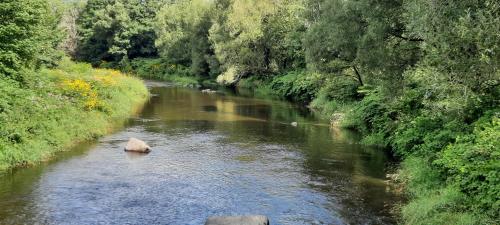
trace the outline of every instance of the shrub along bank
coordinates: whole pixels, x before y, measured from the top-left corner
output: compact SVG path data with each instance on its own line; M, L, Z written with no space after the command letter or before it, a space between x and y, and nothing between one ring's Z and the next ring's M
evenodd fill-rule
M32 165L48 159L55 153L64 150L80 141L93 139L109 132L113 127L136 111L148 99L148 92L142 81L114 70L102 69L93 69L89 64L74 63L64 59L56 69L42 69L38 71L27 70L20 72L26 82L20 82L4 77L0 77L0 172L12 167Z
M119 66L120 70L137 76L146 79L151 79L165 81L170 82L183 87L201 87L202 79L191 74L188 68L182 65L175 64L171 63L166 63L161 59L137 58L126 64L126 66ZM105 66L107 65L101 65L101 67Z

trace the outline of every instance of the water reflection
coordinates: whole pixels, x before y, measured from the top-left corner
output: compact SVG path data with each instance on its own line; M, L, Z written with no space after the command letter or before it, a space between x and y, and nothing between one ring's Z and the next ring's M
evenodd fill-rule
M357 135L343 130L329 128L327 121L322 121L291 104L285 102L202 93L195 90L156 85L151 90L155 95L146 106L140 117L131 119L127 129L102 139L94 145L82 145L76 150L60 156L56 162L34 168L18 170L0 177L0 224L33 224L37 223L76 224L202 224L209 215L264 214L270 216L272 224L390 224L395 223L387 210L398 200L387 188L384 182L387 158L380 150L356 144ZM148 155L139 155L123 152L123 147L130 136L144 140L153 147L153 152ZM294 127L289 124L296 121L298 126Z

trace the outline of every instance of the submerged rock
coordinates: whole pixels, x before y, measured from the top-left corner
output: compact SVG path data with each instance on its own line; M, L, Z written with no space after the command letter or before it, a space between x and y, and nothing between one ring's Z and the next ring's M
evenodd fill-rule
M212 93L216 93L217 91L209 89L205 89L200 92L205 93L210 93L208 94Z
M145 142L135 138L130 138L125 148L125 151L135 152L144 153L148 153L151 151L151 147L146 144Z
M258 215L254 215L252 216L219 216L211 217L206 221L205 225L269 225L269 220L266 216Z

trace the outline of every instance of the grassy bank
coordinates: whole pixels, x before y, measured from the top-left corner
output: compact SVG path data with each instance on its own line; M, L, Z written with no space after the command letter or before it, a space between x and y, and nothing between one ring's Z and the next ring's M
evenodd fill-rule
M187 67L180 65L168 63L164 63L161 59L157 59L137 58L132 61L128 64L124 66L118 66L123 71L145 79L151 79L165 81L184 87L200 87L202 83L202 78L194 76L190 74L190 70Z
M88 64L78 64L65 60L57 69L45 69L35 72L29 70L22 72L25 82L20 82L5 78L0 78L0 171L4 171L9 168L32 165L48 159L55 153L66 149L77 142L96 138L109 132L117 122L122 121L138 110L141 105L148 98L148 91L140 80L127 76L117 71L104 69L94 69Z

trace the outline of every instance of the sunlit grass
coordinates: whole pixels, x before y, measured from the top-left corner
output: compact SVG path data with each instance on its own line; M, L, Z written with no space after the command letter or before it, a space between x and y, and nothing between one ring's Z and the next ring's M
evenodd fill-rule
M0 171L17 166L28 166L51 158L55 152L62 151L80 141L92 139L108 133L116 123L125 119L139 107L148 98L148 92L142 81L113 70L95 69L86 64L78 64L65 60L58 69L43 69L34 76L36 80L31 86L23 86L16 82L5 79L0 79L0 93L2 101L0 105L0 135Z

